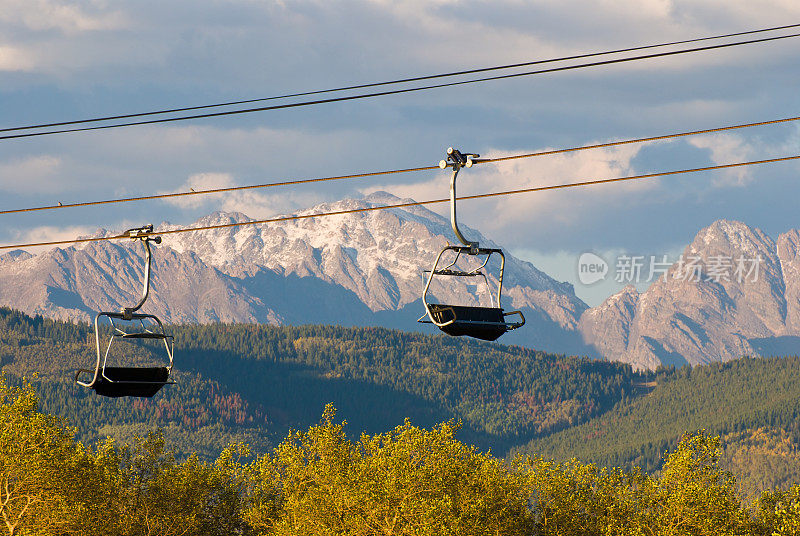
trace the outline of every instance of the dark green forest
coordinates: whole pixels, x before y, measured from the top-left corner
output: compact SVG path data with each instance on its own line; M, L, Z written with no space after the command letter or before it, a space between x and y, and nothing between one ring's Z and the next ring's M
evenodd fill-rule
M523 348L375 328L345 328L325 326L277 327L247 324L224 324L171 326L176 348L176 385L166 386L155 399L108 400L73 384L74 370L94 364L94 331L88 326L32 317L7 309L0 309L0 357L4 373L17 378L37 376L35 382L44 411L65 417L78 428L80 440L92 442L108 434L124 438L150 427L162 427L170 444L179 451L189 446L210 454L232 440L247 440L257 451L266 448L292 428L306 427L317 419L327 403L333 402L355 432L378 432L402 423L406 417L426 427L455 417L464 423L463 440L501 452L520 442L573 426L610 410L618 401L634 396L636 383L646 378L622 364L551 355ZM140 348L124 357L130 361L143 363L158 356L159 348Z
M636 465L650 472L660 467L664 452L673 447L681 434L703 431L722 435L726 441L723 463L741 474L745 473L763 489L800 481L797 447L800 439L800 356L782 358L743 358L728 362L675 370L660 370L656 376L653 390L647 395L620 403L612 410L585 423L547 436L534 439L523 447L513 449L514 453L534 454L561 460L574 458L604 466L630 467Z
M563 462L573 458L607 467L640 467L648 472L659 471L666 451L674 449L684 433L701 431L722 436L722 466L734 472L746 494L800 483L800 404L800 358L741 359L721 364L637 374L627 365L545 353L519 347L376 328L345 328L329 326L277 327L247 324L180 325L169 327L175 337L175 385L167 386L153 399L106 399L74 384L74 370L94 365L94 331L89 325L55 321L0 308L0 366L10 382L33 381L43 411L62 417L77 429L77 439L91 445L109 436L128 443L157 428L162 430L168 446L183 458L196 451L202 459L211 460L230 442L246 442L256 454L270 451L292 429L304 429L316 421L327 403L335 404L354 438L362 432L379 433L403 423L406 418L426 428L453 419L462 421L459 439L500 455L525 454ZM111 357L121 361L143 363L160 358L158 347L134 347Z

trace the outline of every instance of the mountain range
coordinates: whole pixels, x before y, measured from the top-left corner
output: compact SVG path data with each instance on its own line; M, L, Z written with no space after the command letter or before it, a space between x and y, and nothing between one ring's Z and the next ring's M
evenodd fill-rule
M683 263L675 263L641 295L632 287L627 287L597 307L587 310L580 319L578 328L584 340L604 356L632 363L636 367L655 369L659 364L690 365L729 360L741 356L797 354L800 349L800 233L792 229L774 240L759 229L753 229L743 223L720 220L701 230L682 253Z
M424 311L420 296L426 274L439 250L453 238L447 219L422 207L408 207L266 224L247 225L166 235L161 246L154 248L152 286L146 309L173 323L243 322L248 323L374 325L410 330L436 330L415 321ZM502 342L545 350L627 362L638 368L726 361L744 355L786 353L800 347L800 231L790 231L773 240L763 232L738 222L718 221L699 232L682 256L688 262L674 265L642 294L630 286L592 309L576 296L572 285L554 280L531 264L506 253L503 308L523 310L527 325L503 337ZM32 254L16 250L0 256L0 304L55 319L90 320L98 310L113 310L135 303L141 293L143 258L140 244L108 240ZM452 278L434 283L430 291L439 302L490 305L500 265L494 260L487 266L488 288L481 278ZM401 199L381 191L362 198L318 205L298 214L337 211L398 203ZM216 212L196 221L190 228L253 221L244 214ZM759 259L758 266L736 273L736 259ZM487 247L500 247L468 227L464 232ZM720 259L728 259L728 273L720 272ZM463 259L458 266L475 267L474 259ZM158 229L178 228L165 222Z

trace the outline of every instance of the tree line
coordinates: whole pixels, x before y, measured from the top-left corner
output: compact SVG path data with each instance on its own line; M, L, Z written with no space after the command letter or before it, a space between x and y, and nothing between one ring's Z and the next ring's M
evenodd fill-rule
M734 477L719 468L720 438L702 434L686 435L666 457L661 471L655 477L638 470L607 469L575 460L559 463L536 457L520 457L507 462L457 440L458 423L449 421L425 430L408 421L388 431L351 438L329 404L318 424L291 432L272 451L253 457L246 444L232 444L221 451L214 462L191 456L179 462L165 447L162 434L155 430L127 445L108 438L93 448L74 440L74 430L62 419L41 412L32 384L10 387L3 376L0 381L0 529L7 535L59 534L147 536L198 535L432 535L694 535L747 534L768 536L797 534L800 529L800 486L784 491L767 491L751 502L739 497Z
M345 328L329 326L278 327L247 324L182 325L169 327L176 339L176 385L165 388L154 401L106 401L73 386L74 370L94 365L94 331L88 324L55 321L0 307L0 361L3 371L16 380L37 373L37 387L44 409L78 424L78 438L87 443L100 438L103 427L124 435L139 425L164 428L170 438L191 446L190 431L205 429L210 439L223 427L225 437L245 439L261 435L270 446L289 428L313 423L326 403L334 400L356 430L380 431L409 417L426 427L453 417L463 420L465 437L482 447L504 450L519 442L573 426L611 409L619 400L634 395L634 384L642 378L627 365L549 354L528 349L375 328ZM147 345L126 350L125 357L130 363L157 362L160 348ZM222 443L204 442L203 454L220 449ZM183 438L176 437L179 429L187 431Z

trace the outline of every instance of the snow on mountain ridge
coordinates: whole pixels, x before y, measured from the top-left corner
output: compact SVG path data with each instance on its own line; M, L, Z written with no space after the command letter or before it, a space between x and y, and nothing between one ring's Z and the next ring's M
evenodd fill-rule
M207 322L220 321L283 323L288 322L313 322L349 324L376 324L415 329L414 320L424 311L419 302L426 275L444 245L456 242L448 219L421 206L409 206L259 224L241 212L215 212L193 222L194 232L164 234L162 244L154 249L152 295L147 308L167 321ZM143 273L141 246L129 240L109 243L91 243L43 253L26 261L0 262L0 300L26 311L59 318L89 319L96 310L114 310L137 299ZM569 353L586 353L578 332L578 320L588 307L575 294L571 285L555 281L531 264L507 254L503 297L506 310L523 309L531 326L508 335L504 341ZM486 269L489 287L479 278L437 278L430 293L441 302L489 306L496 291L499 261L495 256ZM305 215L360 209L413 202L381 191L362 198L320 204L296 213ZM465 235L487 247L498 246L476 231L462 225ZM478 260L464 254L458 266L476 268ZM157 229L172 230L185 227L163 222ZM116 234L99 229L97 236Z
M234 277L252 275L254 266L284 275L312 276L344 287L353 292L373 311L398 309L418 299L424 279L423 270L428 269L451 233L448 220L430 210L418 207L406 207L209 230L165 236L165 245L181 252L193 251L205 262ZM506 279L508 295L515 307L532 307L546 297L535 295L540 292L549 293L548 301L555 295L569 294L569 299L557 307L570 309L579 315L586 306L574 296L571 286L556 282L530 264L507 255ZM296 213L302 215L360 209L409 202L385 192L376 192L361 199L348 199L314 206ZM461 281L431 291L443 301L466 295L469 303L489 303L489 292L475 281ZM232 214L217 212L193 223L192 228L253 220L240 213ZM491 247L498 246L475 231L465 227L465 233ZM496 276L489 274L490 281L496 285ZM178 227L166 224L167 229Z
M154 251L152 292L146 308L170 322L205 322L332 323L344 325L382 325L412 330L420 326L413 321L423 312L419 304L425 273L445 243L455 241L447 219L421 205L264 224L230 225L255 221L241 212L215 212L197 220L192 227L232 226L163 236L164 240ZM575 296L571 285L555 281L529 263L507 255L503 307L524 310L528 325L504 337L503 342L628 362L638 368L723 361L744 355L800 352L800 329L800 232L793 229L775 239L740 222L720 220L699 231L684 250L684 257L699 256L701 270L696 280L684 273L685 267L675 264L642 294L629 286L591 310ZM93 242L34 255L12 252L0 257L0 302L28 312L56 318L88 320L98 310L115 310L138 299L143 273L141 246L131 240L106 243ZM488 305L491 296L480 278L451 278L432 287L432 294L442 302ZM410 202L381 191L362 198L323 203L297 213L304 214L375 207ZM760 259L758 277L715 277L710 265L721 257L734 263L741 256ZM473 229L462 227L466 235L486 246L497 245ZM499 264L489 264L488 276L494 291ZM474 258L465 258L463 266L476 267ZM177 225L163 223L158 229L178 229ZM116 234L100 229L95 236Z

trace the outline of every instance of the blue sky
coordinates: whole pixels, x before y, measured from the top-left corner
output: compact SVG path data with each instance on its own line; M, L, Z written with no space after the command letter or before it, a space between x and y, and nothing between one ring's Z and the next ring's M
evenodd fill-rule
M0 22L0 124L8 126L232 100L523 61L800 22L800 4L794 0L493 1L489 2L425 1L271 2L252 0L107 1L3 0ZM231 184L241 184L435 164L450 145L487 155L509 154L799 115L800 38L777 42L589 70L572 71L370 100L215 119L0 142L0 209ZM576 282L575 264L580 253L591 250L611 260L618 254L675 255L704 226L719 218L740 220L774 235L800 225L795 213L800 165L786 164L467 203L459 209L463 221L560 279ZM459 179L464 193L627 175L800 153L800 129L789 125L472 168ZM2 217L0 243L66 238L104 228L118 229L149 222L187 223L214 210L240 210L255 218L289 212L317 203L379 190L420 199L447 195L447 173L435 172L209 198L201 203L139 203L96 210L68 210ZM592 305L619 287L611 283L575 288Z

